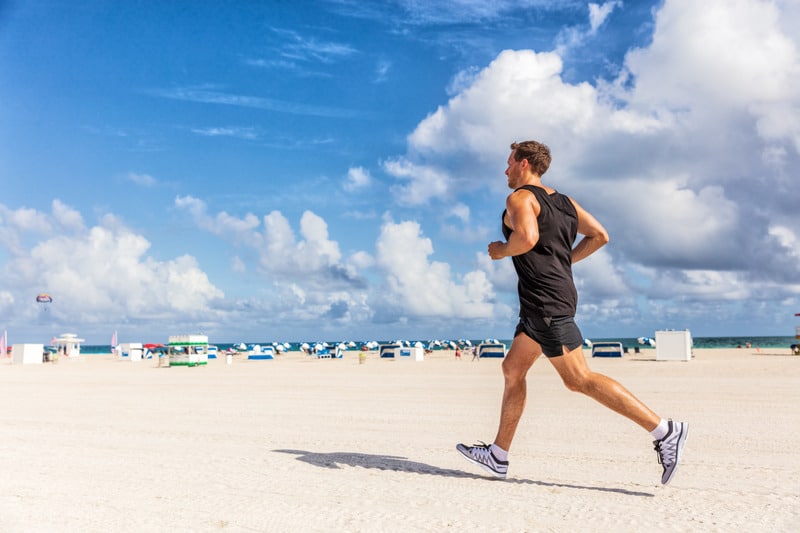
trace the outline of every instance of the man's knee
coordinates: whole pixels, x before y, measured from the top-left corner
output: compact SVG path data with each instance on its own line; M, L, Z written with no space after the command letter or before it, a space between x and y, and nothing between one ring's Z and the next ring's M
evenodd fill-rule
M520 364L520 362L512 359L507 358L503 360L502 366L503 376L507 382L512 382L519 381L525 378L529 365Z
M577 374L570 374L562 377L563 382L567 389L573 392L577 392L586 393L592 386L591 374L575 373Z

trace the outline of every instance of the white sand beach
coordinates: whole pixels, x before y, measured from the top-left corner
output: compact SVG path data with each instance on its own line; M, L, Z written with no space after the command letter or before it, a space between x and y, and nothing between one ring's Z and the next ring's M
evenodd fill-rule
M621 359L591 359L590 366L619 380L660 414L690 422L683 464L669 486L660 486L660 469L648 433L583 396L567 391L543 357L529 375L529 403L510 454L509 480L492 480L457 454L455 443L493 440L502 390L500 359L456 361L451 352L437 352L422 362L380 360L374 352L360 365L357 352L348 352L342 360L315 359L293 352L269 361L212 359L206 367L157 368L152 360L135 363L95 354L45 365L0 365L1 436L0 450L0 532L295 531L799 531L800 522L800 359L786 350L696 350L692 362L656 362L654 353L631 354Z

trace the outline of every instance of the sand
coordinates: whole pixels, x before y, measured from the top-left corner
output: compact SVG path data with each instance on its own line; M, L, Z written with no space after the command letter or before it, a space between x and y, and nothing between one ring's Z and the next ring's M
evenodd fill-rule
M529 401L511 453L508 480L494 480L456 454L455 443L493 440L502 390L499 359L456 361L450 352L439 352L422 362L380 360L373 351L362 365L353 351L340 360L318 360L293 352L271 361L213 360L205 367L156 368L152 361L137 363L94 355L42 365L15 365L0 361L0 410L3 430L0 448L0 532L69 531L228 531L800 531L800 359L786 350L696 350L692 362L656 362L652 350L618 359L590 359L591 368L616 378L660 414L691 423L684 460L670 486L660 486L660 469L647 432L579 394L568 392L545 359L538 362L529 375Z

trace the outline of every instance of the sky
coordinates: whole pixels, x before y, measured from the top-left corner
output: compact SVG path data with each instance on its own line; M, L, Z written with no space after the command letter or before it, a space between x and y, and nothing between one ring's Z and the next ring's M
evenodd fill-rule
M658 329L690 329L694 336L793 335L800 306L800 187L800 3L796 0L615 0L597 3L566 0L332 0L203 2L0 0L0 328L14 342L46 342L54 335L70 331L95 344L107 344L116 330L121 342L164 342L169 334L204 333L214 342L511 338L518 317L516 279L510 259L490 260L487 243L502 239L499 219L509 192L504 174L510 142L535 139L550 146L554 160L542 181L575 199L608 229L611 243L573 268L579 293L578 323L587 338L653 336ZM43 292L53 296L50 305L34 301Z

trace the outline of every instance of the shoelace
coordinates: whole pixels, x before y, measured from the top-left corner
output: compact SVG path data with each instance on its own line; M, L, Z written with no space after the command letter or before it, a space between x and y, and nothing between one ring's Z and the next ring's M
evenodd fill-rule
M491 455L490 445L478 440L479 444L473 444L470 448L472 453L474 457L477 451L477 458L483 460L488 459L490 453Z
M659 463L665 466L670 466L677 456L677 447L678 439L668 439L671 435L661 440L655 442L654 448L657 453Z

